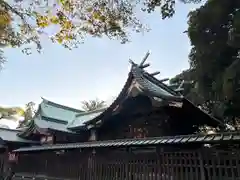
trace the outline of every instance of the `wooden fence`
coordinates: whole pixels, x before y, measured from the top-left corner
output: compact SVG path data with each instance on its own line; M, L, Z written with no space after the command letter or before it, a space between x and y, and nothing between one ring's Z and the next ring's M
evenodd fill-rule
M100 150L95 153L88 151L82 151L81 153L79 149L65 152L59 152L49 151L27 154L20 154L17 165L14 168L15 173L13 180L27 179L44 180L240 180L240 150L223 151L210 149L193 150L180 152L181 151L141 152L112 150Z
M0 153L0 178L3 178L4 177L4 173L6 160L6 154L4 153Z

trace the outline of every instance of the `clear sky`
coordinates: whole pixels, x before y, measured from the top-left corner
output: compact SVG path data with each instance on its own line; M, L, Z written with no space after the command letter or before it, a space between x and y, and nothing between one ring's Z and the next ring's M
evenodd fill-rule
M30 101L39 102L41 97L67 105L80 108L82 100L87 100L97 98L105 100L110 99L118 94L126 81L129 69L129 58L139 63L147 51L150 50L151 54L148 60L152 66L148 68L149 72L160 71L159 78L171 77L175 75L188 67L188 56L190 48L189 41L187 35L183 33L187 28L187 15L189 11L199 6L196 5L186 5L178 3L175 16L171 19L162 21L158 12L147 16L142 16L143 22L148 24L152 30L144 35L140 34L132 34L131 43L123 45L116 41L112 41L105 38L100 39L94 38L86 39L85 43L78 48L70 51L56 44L52 44L50 41L46 40L42 42L44 49L42 54L35 53L29 56L23 55L19 49L7 49L5 53L8 59L3 70L0 73L0 81L1 85L0 96L0 105L16 106L25 104Z

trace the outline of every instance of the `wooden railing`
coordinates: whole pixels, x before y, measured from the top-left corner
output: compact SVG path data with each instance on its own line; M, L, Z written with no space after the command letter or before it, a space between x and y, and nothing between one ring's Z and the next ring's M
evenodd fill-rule
M130 152L106 149L100 151L96 150L96 155L89 151L87 152L71 151L60 154L55 152L33 153L26 155L20 154L19 161L15 168L15 173L13 180L27 179L44 180L125 180L240 180L240 155L238 150L225 151L213 150L209 149L179 152L167 152L163 151L159 152Z

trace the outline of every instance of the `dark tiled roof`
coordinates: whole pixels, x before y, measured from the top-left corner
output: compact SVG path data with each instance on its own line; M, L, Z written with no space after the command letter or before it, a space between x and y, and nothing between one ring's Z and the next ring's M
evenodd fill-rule
M121 103L126 95L128 94L128 90L134 79L138 83L139 83L143 91L150 94L155 97L157 97L163 99L176 101L180 101L184 98L179 94L174 91L166 85L158 80L142 69L136 64L132 63L132 67L127 80L122 90L116 99L107 109L97 116L85 122L87 125L92 123L95 122L100 119L104 119L105 115L107 114L111 114L111 113L116 106L116 105L121 104Z
M14 151L15 152L36 151L48 150L67 149L87 148L108 147L113 147L134 146L142 146L153 145L176 144L197 143L216 143L226 141L240 141L240 133L236 132L238 133L223 133L204 135L197 134L191 135L177 136L159 137L140 139L122 139L118 140L100 141L91 142L79 143L59 144L53 145L33 146L31 147L21 148Z
M110 116L112 112L117 105L122 103L127 94L129 88L134 80L139 84L142 91L151 96L164 100L171 102L179 102L183 103L183 107L190 108L199 115L198 119L201 123L212 126L216 127L217 126L224 126L222 122L214 118L197 107L185 98L179 93L176 92L172 89L141 68L136 64L132 62L132 66L128 79L121 92L115 101L104 111L93 118L89 118L88 120L84 120L84 124L88 125L95 122L100 119L104 121L106 117ZM74 126L76 127L71 126L71 127L76 129L80 126ZM84 115L78 119L84 119Z
M155 78L151 76L146 72L142 69L137 66L138 65L133 64L132 66L132 70L131 71L134 77L141 86L142 86L143 90L144 91L148 92L154 96L158 97L159 98L167 100L180 101L182 100L183 96L173 91L173 90L162 83Z

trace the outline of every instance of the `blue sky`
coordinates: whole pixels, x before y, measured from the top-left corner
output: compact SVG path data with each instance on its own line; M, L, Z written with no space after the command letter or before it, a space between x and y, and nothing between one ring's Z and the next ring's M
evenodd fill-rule
M175 16L171 19L162 21L158 12L145 16L141 15L143 22L149 25L152 30L144 35L140 34L132 34L131 42L125 45L120 44L118 41L112 41L105 38L100 39L92 38L86 39L85 43L78 48L70 51L56 44L52 44L49 40L45 40L42 42L44 49L43 54L34 53L29 56L23 55L19 49L6 49L5 54L9 60L0 74L1 91L0 95L0 105L14 106L23 105L30 101L39 102L41 96L50 100L67 105L80 108L82 100L87 100L96 98L108 100L115 96L119 93L125 82L129 71L129 57L136 62L140 62L145 53L150 50L151 54L147 61L151 63L151 67L147 69L149 72L160 71L159 78L171 77L175 75L188 67L188 55L190 48L189 41L187 35L183 33L187 28L187 15L189 11L199 6L196 5L186 5L178 3Z

